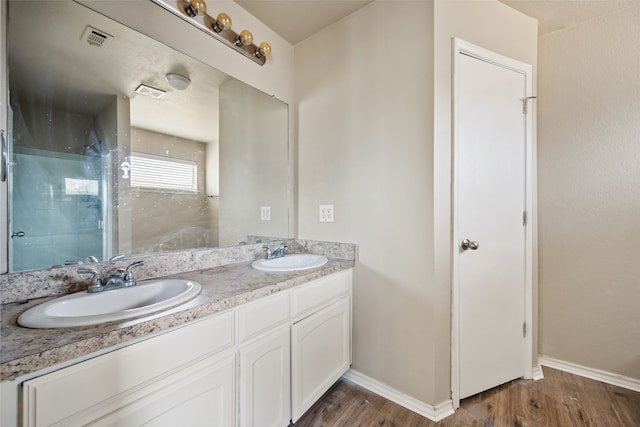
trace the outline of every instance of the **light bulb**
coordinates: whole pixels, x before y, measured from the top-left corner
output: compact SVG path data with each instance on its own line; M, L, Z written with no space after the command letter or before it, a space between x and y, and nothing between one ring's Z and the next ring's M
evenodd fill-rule
M236 42L237 46L249 45L253 43L253 36L251 32L247 30L242 30L238 36Z
M259 58L264 57L268 57L271 53L272 50L270 45L268 43L264 42L259 45L259 46L255 53L255 56Z
M205 0L189 0L189 5L185 7L185 11L190 17L201 16L206 15L207 6Z
M212 26L212 30L217 33L222 32L220 31L228 30L230 29L232 25L232 21L230 17L226 14L224 13L219 13L215 21Z

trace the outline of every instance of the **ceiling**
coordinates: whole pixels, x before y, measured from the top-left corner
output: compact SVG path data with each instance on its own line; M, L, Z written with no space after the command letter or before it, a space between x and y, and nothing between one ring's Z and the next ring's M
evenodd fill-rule
M522 0L499 0L503 3L527 15L537 19L539 22L539 34L542 35L574 26L580 23L624 9L640 5L637 0Z
M335 22L347 16L371 2L373 0L235 0L238 4L289 42L294 45Z
M211 142L218 140L218 120L210 119L218 116L218 102L210 102L218 98L218 88L229 76L74 2L50 1L19 1L9 2L8 48L12 103L15 109L22 103L43 106L96 117L118 96L129 98L131 125L196 141ZM90 45L81 37L88 25L114 37L108 46L100 48ZM164 77L169 71L190 77L192 84L185 90L175 90ZM134 91L141 83L167 92L160 100L138 94Z
M294 45L331 24L343 18L371 2L371 0L235 0L246 10L268 26L290 43ZM539 20L539 34L545 34L573 26L579 23L623 9L639 5L638 0L500 0L501 2Z

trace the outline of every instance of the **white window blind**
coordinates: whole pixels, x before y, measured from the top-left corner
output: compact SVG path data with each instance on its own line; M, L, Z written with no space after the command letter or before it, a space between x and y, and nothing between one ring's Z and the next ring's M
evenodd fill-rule
M70 195L87 195L98 196L99 184L97 180L69 178L65 178L65 194Z
M131 170L130 174L131 178L131 186L148 189L169 190L176 191L197 192L197 166L195 162L177 159L156 156L140 153L133 153L130 157Z

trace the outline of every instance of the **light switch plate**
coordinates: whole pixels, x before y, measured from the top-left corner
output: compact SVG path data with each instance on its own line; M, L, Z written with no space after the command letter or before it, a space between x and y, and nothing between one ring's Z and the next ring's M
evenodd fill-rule
M326 205L319 205L319 218L320 222L334 222L334 205L332 204L328 204Z
M262 221L270 221L271 219L271 210L270 206L262 206L260 216Z

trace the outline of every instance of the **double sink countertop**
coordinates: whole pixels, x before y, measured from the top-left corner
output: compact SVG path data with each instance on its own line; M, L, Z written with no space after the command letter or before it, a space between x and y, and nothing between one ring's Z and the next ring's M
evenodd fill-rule
M198 297L185 304L163 312L122 322L114 322L92 326L51 329L29 329L17 325L17 319L21 313L32 307L56 297L40 298L23 303L13 302L1 306L0 381L7 381L76 359L87 358L113 348L117 348L228 309L308 282L355 266L354 259L329 258L328 263L321 267L309 270L288 272L266 272L253 269L250 261L170 275L164 278L183 279L197 282L202 285L202 292Z

